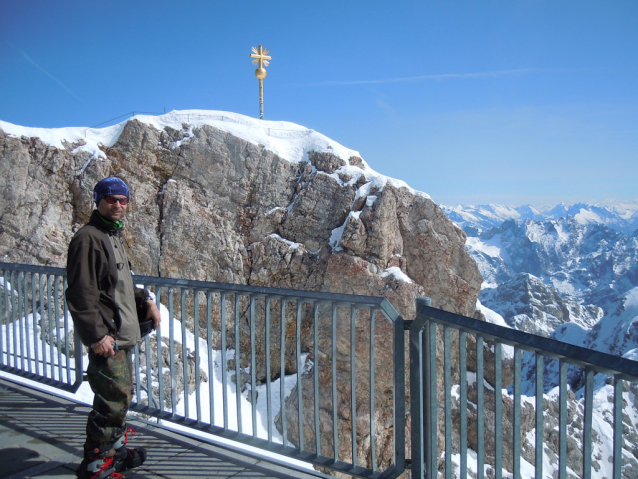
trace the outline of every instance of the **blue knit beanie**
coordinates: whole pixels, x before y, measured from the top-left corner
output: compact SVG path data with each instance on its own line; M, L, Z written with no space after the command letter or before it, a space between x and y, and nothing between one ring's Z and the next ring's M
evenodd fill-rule
M93 194L95 204L98 205L103 197L114 195L123 195L130 199L130 193L128 187L124 181L117 177L107 177L98 182L94 187Z

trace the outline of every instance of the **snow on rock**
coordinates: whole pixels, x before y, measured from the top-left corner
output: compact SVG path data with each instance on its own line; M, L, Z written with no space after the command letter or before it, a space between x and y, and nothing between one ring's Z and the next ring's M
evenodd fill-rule
M398 280L403 281L407 283L413 283L413 280L407 275L398 267L391 267L383 271L381 275L383 277L392 276Z
M501 315L494 311L488 308L481 303L480 300L477 300L477 305L476 309L481 312L486 321L493 324L504 327L511 328L511 327L504 319Z
M191 137L193 129L207 125L212 126L251 143L262 145L266 149L293 163L308 161L308 151L328 152L346 161L352 157L360 157L359 153L344 146L320 133L297 124L284 121L266 121L231 112L200 110L171 111L160 116L136 115L133 119L152 126L161 131L168 127L180 131L186 123L189 127L187 135L182 139L173 143L171 147L179 147ZM90 153L92 158L107 158L100 147L109 147L115 144L123 130L127 120L116 125L99 129L84 127L72 127L51 129L26 127L0 121L0 129L12 136L38 137L45 143L60 149L69 148ZM374 183L389 183L398 188L407 187L412 193L428 198L428 194L411 189L404 181L378 174L362 159L359 167L345 166L339 171L348 174L356 179L363 174Z
M628 353L633 356L631 351L635 351L638 346L638 287L636 287L626 293L623 297L616 301L616 308L608 313L589 331L582 344L585 347L614 355L623 356Z

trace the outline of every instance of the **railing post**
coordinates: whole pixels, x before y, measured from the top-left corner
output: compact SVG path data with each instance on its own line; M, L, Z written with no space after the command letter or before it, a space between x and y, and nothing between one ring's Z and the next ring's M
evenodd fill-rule
M478 333L476 336L476 386L477 390L476 409L477 413L476 428L476 439L477 445L476 447L477 479L484 479L485 475L485 470L484 466L485 462L485 406L484 363L484 337Z
M588 366L585 370L585 391L584 414L583 443L583 479L591 479L592 475L591 471L592 467L592 444L593 410L594 376L594 371Z
M431 437L432 430L430 414L432 410L429 398L431 394L428 389L430 376L429 343L430 336L429 331L430 324L426 323L423 328L410 331L410 368L412 428L411 432L412 478L423 478L426 471L429 476L432 470ZM431 306L431 299L427 297L417 297L416 302L417 316L423 306ZM424 328L426 332L426 343L424 348L423 333Z
M394 354L395 360L393 381L395 386L394 399L394 408L395 412L394 419L395 457L395 464L400 472L404 471L406 462L405 425L406 410L405 360L405 330L403 317L399 316L394 323Z
M622 447L623 443L623 415L622 411L623 401L622 395L623 389L623 380L619 375L615 375L613 379L613 447L613 458L612 475L613 479L621 479L622 473L622 457L623 451Z
M426 306L431 307L432 305L432 301L430 297L416 297L417 314L418 312L422 306Z

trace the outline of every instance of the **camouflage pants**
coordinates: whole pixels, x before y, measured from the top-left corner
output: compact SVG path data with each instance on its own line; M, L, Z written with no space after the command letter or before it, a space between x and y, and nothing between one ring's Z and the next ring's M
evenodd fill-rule
M132 373L131 350L119 350L115 356L104 357L96 354L90 348L89 353L89 364L87 370L88 381L94 394L93 410L89 413L86 429L86 442L84 447L87 452L99 448L101 452L108 450L124 433L126 429L126 416L132 397Z

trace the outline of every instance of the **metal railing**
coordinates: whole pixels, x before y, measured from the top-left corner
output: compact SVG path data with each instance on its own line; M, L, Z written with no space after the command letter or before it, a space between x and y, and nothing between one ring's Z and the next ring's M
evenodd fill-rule
M636 465L636 443L624 443L623 430L637 430L631 408L638 408L638 404L632 400L638 391L638 362L530 334L432 308L425 299L417 300L417 318L405 325L410 328L412 471L413 477L468 478L468 457L474 462L472 477L484 478L488 468L491 477L498 479L511 474L514 479L523 477L550 478L634 477ZM604 404L611 398L610 410L594 416L594 393L598 402ZM557 425L548 410L557 411ZM604 437L607 429L611 430L611 437ZM627 408L623 417L623 400Z
M78 339L73 337L72 326L64 297L66 286L66 273L64 269L24 265L0 264L0 369L68 391L75 392L82 382L82 355L74 355L74 344L80 344Z
M134 276L135 283L151 289L162 309L163 325L134 349L135 392L131 409L138 414L169 421L354 476L378 478L397 477L408 467L413 478L522 477L634 477L626 472L638 464L631 432L637 425L628 408L638 408L638 362L582 348L432 308L424 297L417 301L417 319L406 322L385 299L241 285ZM74 392L82 383L84 350L75 334L64 300L65 273L63 269L0 263L0 366L2 370ZM405 333L409 333L410 459L406 459L406 430ZM609 403L609 411L600 416L600 406Z
M179 424L347 474L374 478L397 477L405 468L404 321L385 299L378 298L206 282L134 276L135 283L149 289L162 309L163 321L159 329L134 349L135 388L131 411ZM64 302L65 269L0 263L2 287L0 343L0 369L74 391L82 381L82 357L85 350L73 333L73 325ZM376 437L382 427L390 431L392 458L381 458ZM377 350L388 352L396 359L391 377L376 375L381 369ZM390 389L391 401L382 403L378 398L386 400ZM376 424L380 416L385 424Z

